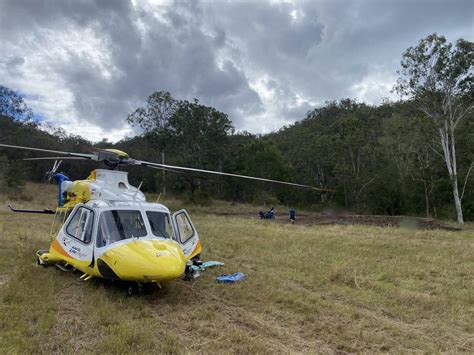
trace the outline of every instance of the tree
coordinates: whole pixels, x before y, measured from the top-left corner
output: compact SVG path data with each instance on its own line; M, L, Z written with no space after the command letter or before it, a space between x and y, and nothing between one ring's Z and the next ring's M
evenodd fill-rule
M362 105L359 109L357 113L350 113L344 114L335 122L331 126L331 131L333 139L333 146L335 165L334 172L343 186L346 206L348 205L348 200L352 200L356 205L358 212L360 212L362 198L365 191L375 180L377 176L377 152L378 140L377 135L373 133L378 131L376 121L370 112L370 108Z
M128 122L141 127L144 131L144 136L156 147L167 152L167 161L177 165L190 166L198 168L214 170L221 170L223 165L225 146L227 142L227 135L233 132L233 126L227 115L213 108L200 104L198 100L191 102L184 100L176 100L167 92L158 91L148 97L146 107L139 108L128 116ZM180 176L178 182L183 181L190 186L191 199L194 200L194 192L199 186L201 180L190 174Z
M178 108L179 101L174 99L169 92L163 91L159 91L150 95L147 99L146 107L139 107L132 113L127 116L127 121L134 126L138 126L145 132L149 132L158 130L164 128L168 121L175 113Z
M12 90L4 86L0 85L0 115L11 117L18 120L29 120L33 117L33 113L30 107L28 107L21 96Z
M237 153L238 155L234 161L236 168L231 171L237 171L241 174L278 180L288 180L288 170L285 166L283 156L274 143L270 139L254 137L253 139L242 146ZM275 194L282 196L281 200L285 200L287 189L280 186L274 186L273 184L252 182L239 180L230 182L234 186L235 198L252 200L259 203L276 203Z
M439 137L439 144L443 151L439 153L445 161L451 183L458 224L463 224L462 196L459 192L458 183L458 169L456 155L456 140L455 135L457 125L474 109L474 73L473 69L474 53L474 43L462 39L458 40L454 46L446 41L445 37L433 34L419 41L418 46L408 48L403 54L401 64L402 69L398 71L400 76L395 87L396 91L413 99L416 105L433 123ZM470 178L467 173L466 179Z
M224 158L224 148L227 143L227 135L233 131L233 126L227 115L219 111L214 108L199 104L198 99L192 102L184 101L178 101L178 108L163 128L163 134L166 143L165 148L168 152L172 152L176 165L191 166L204 169L215 170L222 170ZM184 178L191 190L191 200L194 200L194 192L199 186L201 180L189 175Z
M431 202L436 186L443 180L441 161L428 144L420 144L420 142L429 141L433 135L433 128L430 121L417 110L413 111L407 103L397 103L392 106L392 114L384 122L382 140L385 150L385 156L396 165L398 177L408 185L407 179L421 184L424 192L425 210L426 217L430 217L433 209ZM410 199L409 195L404 197L406 200Z
M423 118L413 121L409 127L411 131L407 133L405 138L408 143L408 151L407 149L408 163L407 172L411 179L422 184L425 198L426 217L431 217L430 199L436 186L442 179L439 168L440 162L435 152L431 149L429 145L419 144L419 142L428 140L427 136L430 130L426 126L426 118Z

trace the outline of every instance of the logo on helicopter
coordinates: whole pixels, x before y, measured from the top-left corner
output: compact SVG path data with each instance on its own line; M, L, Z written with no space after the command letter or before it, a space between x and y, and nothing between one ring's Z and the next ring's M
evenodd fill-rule
M73 246L69 249L69 253L74 254L80 257L81 258L85 258L87 255L82 252L81 249L75 246Z

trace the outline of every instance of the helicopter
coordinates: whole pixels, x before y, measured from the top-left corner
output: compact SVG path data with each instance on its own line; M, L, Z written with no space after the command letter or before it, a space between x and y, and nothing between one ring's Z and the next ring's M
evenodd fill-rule
M49 249L36 251L36 264L46 267L53 265L64 271L79 270L82 274L79 279L86 281L95 278L123 281L129 283L128 293L133 294L141 291L144 284L160 284L164 281L179 279L192 280L199 277L200 258L202 247L198 233L187 211L182 209L173 213L163 204L147 202L144 193L137 187L131 185L128 180L128 172L118 169L125 166L141 166L175 172L194 172L221 175L282 184L320 191L333 191L301 184L250 176L186 167L162 164L133 159L126 153L117 149L101 149L90 154L59 151L40 148L1 144L0 148L17 149L57 154L59 156L30 158L24 160L54 160L54 165L47 175L49 180L55 180L58 186L58 204L55 210L31 210L17 209L9 205L10 210L19 213L36 213L54 215L50 230L51 243ZM93 170L86 179L71 181L68 176L58 170L63 160L91 160L102 164L101 168Z

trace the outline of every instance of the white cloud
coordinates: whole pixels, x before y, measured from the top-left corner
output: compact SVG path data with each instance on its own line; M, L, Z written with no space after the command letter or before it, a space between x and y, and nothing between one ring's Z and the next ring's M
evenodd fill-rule
M350 87L350 97L356 99L360 102L366 102L374 104L380 104L385 99L397 100L398 96L391 91L396 82L397 78L391 71L383 71L373 70L360 81Z
M453 41L460 37L472 40L472 17L474 2L466 0L446 1L441 0L359 1L289 1L221 2L125 1L115 2L93 1L38 1L6 0L0 2L0 84L27 94L27 101L37 113L70 132L95 140L106 138L114 140L134 133L124 119L154 91L169 90L175 98L186 99L198 98L203 104L211 105L229 114L237 129L258 133L271 131L303 118L308 110L329 100L350 97L370 103L379 103L384 97L393 97L390 91L394 83L402 51L428 34L436 31Z

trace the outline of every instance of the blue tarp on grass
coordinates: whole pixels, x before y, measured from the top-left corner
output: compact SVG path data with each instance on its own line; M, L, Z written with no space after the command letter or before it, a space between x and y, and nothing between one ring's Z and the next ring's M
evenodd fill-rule
M246 275L244 273L240 272L235 272L237 273L227 275L223 274L219 276L216 278L217 282L224 283L232 283L244 280L246 277Z

